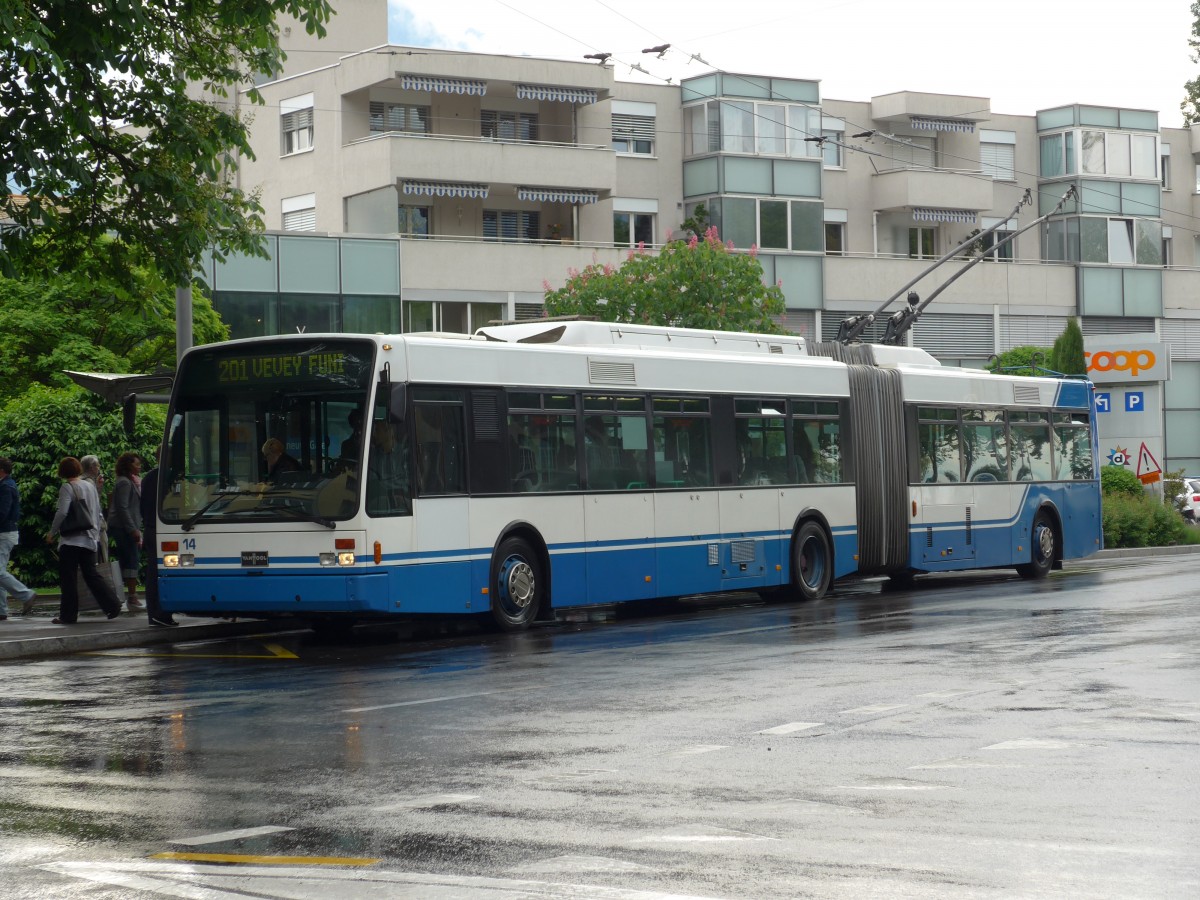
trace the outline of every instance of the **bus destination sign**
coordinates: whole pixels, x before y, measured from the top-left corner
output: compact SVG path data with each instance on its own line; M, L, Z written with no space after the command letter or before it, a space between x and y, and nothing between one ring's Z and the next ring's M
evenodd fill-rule
M344 352L332 351L306 354L283 354L256 356L238 356L219 358L215 360L217 368L217 382L221 384L244 384L330 378L338 378L346 375L347 361L357 362L357 358Z

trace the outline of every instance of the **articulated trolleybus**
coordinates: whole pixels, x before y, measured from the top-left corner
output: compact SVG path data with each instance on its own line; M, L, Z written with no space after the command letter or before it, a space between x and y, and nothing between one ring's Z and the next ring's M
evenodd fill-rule
M203 616L298 617L322 628L413 615L490 615L501 629L516 630L570 607L731 591L775 592L809 600L823 597L834 579L857 574L909 579L917 573L1012 566L1029 579L1101 548L1101 519L1092 391L1088 381L1010 376L942 366L923 350L897 346L808 344L803 338L549 320L484 328L473 335L300 335L244 340L192 348L182 359L171 397L159 497L160 589L164 611Z

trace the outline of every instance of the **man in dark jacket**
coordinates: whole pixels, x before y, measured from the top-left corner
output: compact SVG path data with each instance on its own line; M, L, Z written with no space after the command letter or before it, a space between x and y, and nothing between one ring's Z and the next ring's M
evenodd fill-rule
M17 484L11 476L13 464L7 457L0 457L0 622L8 618L7 594L22 602L22 615L31 615L36 592L27 587L7 570L9 558L19 539L20 500Z
M170 613L165 613L161 610L159 598L158 561L160 550L157 539L157 504L159 467L141 476L140 508L142 523L143 546L147 551L147 569L144 592L149 623L152 626L167 627L178 625Z

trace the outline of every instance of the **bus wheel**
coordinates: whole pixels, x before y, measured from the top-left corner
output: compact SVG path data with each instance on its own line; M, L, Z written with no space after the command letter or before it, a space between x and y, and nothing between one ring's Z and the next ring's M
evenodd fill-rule
M491 580L493 593L491 612L496 625L503 631L518 631L527 628L537 616L545 588L539 559L528 544L520 538L508 538L500 544L493 559Z
M1031 579L1041 579L1046 577L1052 569L1056 555L1056 545L1057 537L1051 517L1046 511L1039 511L1035 516L1031 532L1031 562L1017 566L1017 571L1022 578Z
M801 600L811 601L821 599L829 588L832 578L832 555L829 540L823 528L815 522L807 521L800 528L792 544L792 579L794 588Z

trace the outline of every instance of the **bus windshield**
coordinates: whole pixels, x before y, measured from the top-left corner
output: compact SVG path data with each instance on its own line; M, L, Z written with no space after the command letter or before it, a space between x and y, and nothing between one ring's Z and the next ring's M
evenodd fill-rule
M216 522L308 521L328 525L356 514L363 445L362 432L374 359L372 342L325 338L217 346L192 352L182 362L170 411L160 513L164 522L180 524L186 529Z

